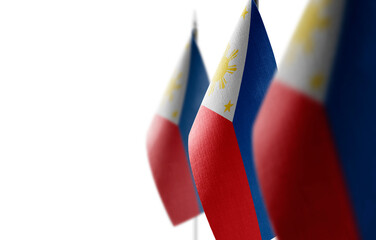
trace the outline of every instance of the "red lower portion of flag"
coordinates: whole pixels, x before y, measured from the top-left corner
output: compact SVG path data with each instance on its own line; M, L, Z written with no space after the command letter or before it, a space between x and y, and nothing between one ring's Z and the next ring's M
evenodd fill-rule
M165 207L173 224L176 225L193 217L199 214L199 208L191 175L182 140L178 126L167 120L157 115L156 115L150 128L147 140L147 148L149 160L154 179Z
M254 127L254 144L255 162L262 191L270 217L279 240L318 239L322 240L343 239L359 239L348 195L346 191L345 185L324 109L322 105L302 94L278 82L274 81L271 86L260 111Z
M189 140L189 150L191 165L196 184L204 210L216 239L235 240L251 239L256 240L261 238L256 215L250 190L232 122L231 122L205 107L201 106L190 133Z

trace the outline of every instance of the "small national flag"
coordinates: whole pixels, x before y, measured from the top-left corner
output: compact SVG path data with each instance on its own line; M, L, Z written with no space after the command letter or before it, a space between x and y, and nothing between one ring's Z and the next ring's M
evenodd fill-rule
M269 240L274 237L263 203L254 169L251 133L253 122L276 67L273 53L261 18L256 5L253 1L249 1L241 15L235 31L224 53L223 57L207 91L189 136L189 151L192 169L196 184L204 210L216 239L236 240L238 239Z
M376 60L376 0L311 0L293 38L279 71L276 75L266 96L254 127L254 138L255 160L260 183L267 208L275 230L280 240L317 239L323 240L336 239L376 239Z
M173 224L176 225L198 215L202 210L201 205L193 179L190 167L188 153L188 135L201 102L209 83L205 67L194 37L196 31L194 31L190 40L166 90L159 108L153 120L148 133L147 142L147 150L152 173L160 195L169 216Z

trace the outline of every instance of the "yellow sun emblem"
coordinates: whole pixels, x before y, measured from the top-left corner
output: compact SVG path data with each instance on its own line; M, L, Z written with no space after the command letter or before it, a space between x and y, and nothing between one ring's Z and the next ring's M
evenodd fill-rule
M239 50L237 49L232 51L232 52L228 58L227 54L230 48L230 45L228 45L223 56L215 74L211 82L209 89L209 94L210 96L213 92L218 81L219 89L224 89L227 82L225 76L226 72L232 74L237 70L237 66L235 65L229 65L231 60L235 59L238 55Z
M171 79L169 84L165 92L165 95L168 96L169 101L172 101L173 99L173 92L181 88L181 85L176 82L179 81L182 76L182 73L180 73L175 77L174 77Z
M313 34L315 30L320 29L324 29L328 27L330 21L328 17L324 17L321 13L322 13L323 8L327 7L330 1L331 0L319 0L315 1L311 1L306 10L303 18L299 24L292 38L292 42L299 43L303 44L304 49L308 52L312 52L314 47L314 43Z

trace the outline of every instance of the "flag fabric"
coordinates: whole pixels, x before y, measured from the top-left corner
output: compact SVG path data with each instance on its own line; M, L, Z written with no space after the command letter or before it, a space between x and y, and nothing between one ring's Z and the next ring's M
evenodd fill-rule
M249 1L242 13L235 31L227 47L217 70L206 93L189 136L189 151L192 170L200 198L207 218L216 239L255 239L271 240L274 236L265 209L258 185L255 173L251 145L251 129L255 117L267 88L273 76L276 66L270 43L257 7L253 1Z
M149 161L154 179L161 198L173 225L176 225L196 216L202 212L202 208L193 179L190 167L188 153L188 135L201 102L209 83L206 70L193 34L188 44L165 93L159 108L151 124L147 138L147 149Z
M376 0L311 0L298 27L280 67L269 89L261 108L254 127L254 137L255 163L263 195L274 229L280 240L308 239L376 239L376 81L375 74L376 60Z

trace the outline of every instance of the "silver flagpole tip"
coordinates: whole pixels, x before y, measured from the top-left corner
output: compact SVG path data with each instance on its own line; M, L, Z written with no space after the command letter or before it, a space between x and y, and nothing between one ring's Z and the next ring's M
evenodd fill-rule
M194 11L193 14L193 31L192 29L193 36L197 42L197 34L198 36L197 30L198 32L197 27L197 18L196 11Z
M256 5L258 9L259 7L259 0L254 0L254 1Z

